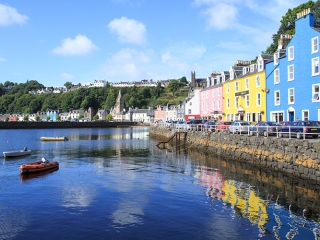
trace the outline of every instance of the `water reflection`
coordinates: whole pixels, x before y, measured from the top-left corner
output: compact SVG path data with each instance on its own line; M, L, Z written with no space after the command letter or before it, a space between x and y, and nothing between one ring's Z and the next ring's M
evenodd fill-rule
M207 187L206 194L211 197L222 201L230 205L235 209L235 213L247 219L253 224L257 224L261 231L261 236L272 232L277 239L281 239L285 236L286 239L293 239L296 234L310 236L309 228L312 232L316 240L319 239L320 228L319 225L319 208L318 201L319 197L318 184L316 181L295 178L284 173L276 172L252 166L249 164L203 153L189 150L190 157L200 166L199 171L200 184ZM228 179L223 178L228 175Z

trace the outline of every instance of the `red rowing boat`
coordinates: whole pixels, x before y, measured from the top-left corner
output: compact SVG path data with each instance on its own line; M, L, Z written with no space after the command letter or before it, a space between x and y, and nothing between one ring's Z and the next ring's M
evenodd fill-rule
M41 161L33 162L21 165L19 168L20 172L25 173L31 173L44 171L57 168L59 167L59 163L56 161L50 162L47 160L43 158Z

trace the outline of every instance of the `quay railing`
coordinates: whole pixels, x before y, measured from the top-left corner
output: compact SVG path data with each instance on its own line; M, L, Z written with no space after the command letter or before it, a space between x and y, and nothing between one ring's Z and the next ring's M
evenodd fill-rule
M174 129L177 131L196 131L211 132L215 133L222 132L228 134L236 134L252 136L277 137L275 138L286 138L290 139L292 138L305 139L309 137L316 139L320 136L320 126L253 126L255 125L245 126L244 130L230 132L229 127L231 125L208 125L211 127L207 127L202 124L171 124L160 122L157 123L152 123L151 126L162 128L170 129Z

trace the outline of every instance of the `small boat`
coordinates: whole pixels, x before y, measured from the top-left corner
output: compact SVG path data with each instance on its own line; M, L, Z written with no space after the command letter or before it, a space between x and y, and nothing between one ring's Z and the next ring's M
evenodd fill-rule
M22 156L29 155L31 154L31 150L29 150L26 148L22 149L24 150L19 150L7 151L3 152L4 157L7 158L14 157L18 157Z
M44 141L68 141L68 138L64 136L62 137L41 137L41 140Z
M46 159L44 158L43 157L41 161L40 161L28 163L24 164L19 167L20 172L23 173L33 173L40 172L48 170L57 168L59 167L59 163L56 161L50 162Z
M54 172L58 170L60 168L58 167L51 169L38 172L32 172L28 173L24 172L20 173L20 178L22 181L26 181L32 179L42 177L46 175Z

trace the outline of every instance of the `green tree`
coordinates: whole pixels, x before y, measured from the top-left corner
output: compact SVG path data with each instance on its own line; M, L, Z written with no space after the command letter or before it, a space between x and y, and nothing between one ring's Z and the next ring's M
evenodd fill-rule
M178 90L179 89L183 86L181 82L177 80L171 80L168 85L168 87L169 91L173 93L173 96L175 96L175 94Z
M180 81L179 79L180 83L181 83L185 85L189 84L188 83L187 79L184 75L181 79L180 77Z
M106 117L107 122L108 121L112 121L113 120L113 116L110 114L109 113Z
M298 13L306 9L310 8L310 9L315 11L315 16L318 16L315 18L315 22L319 22L319 14L320 16L319 9L319 4L320 6L319 0L315 3L311 0L308 1L308 2L301 4L295 8L291 9L288 9L287 13L284 15L280 21L280 26L276 34L273 35L272 38L273 41L264 53L268 54L272 54L277 50L278 46L278 41L280 38L281 34L288 34L293 35L295 32L295 21Z
M93 118L93 120L98 120L99 118L98 114L97 116L96 114Z
M67 82L63 85L68 89L70 89L72 86L73 85L72 82Z
M80 114L78 118L79 119L84 118L84 115L82 114Z
M38 123L40 121L40 117L41 116L37 115L36 114L35 119Z
M61 119L62 118L58 115L55 117L56 121L60 121Z
M28 121L29 120L29 116L27 115L26 114L23 118L23 121Z
M52 117L48 116L46 118L47 121L51 120L51 118Z

